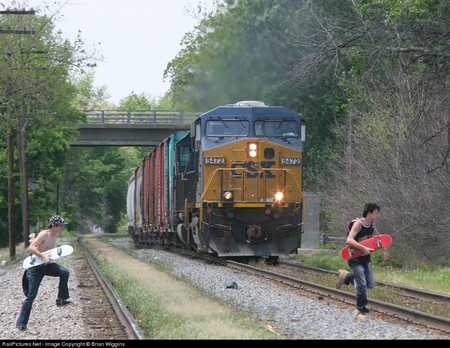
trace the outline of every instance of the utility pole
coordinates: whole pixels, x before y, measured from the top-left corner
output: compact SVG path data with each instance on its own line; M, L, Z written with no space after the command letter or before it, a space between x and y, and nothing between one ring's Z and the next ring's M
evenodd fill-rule
M14 141L11 110L9 110L10 115L9 115L7 127L7 140L8 162L8 222L9 244L9 250L10 258L14 259L16 254L15 251L16 240L15 225L15 210L14 179ZM4 30L0 21L0 41L2 34L17 34L21 35L26 34L35 34L34 29L29 30L25 28L19 29L16 28L12 29L9 25ZM0 11L0 15L35 15L35 10L12 10L9 9ZM25 247L29 244L28 238L29 230L28 207L28 199L26 202L26 223L24 223L24 239ZM9 98L7 90L2 97L6 99L2 102L8 104ZM5 53L10 59L12 52L9 51ZM27 227L26 238L25 235L25 224Z
M20 187L21 191L22 220L23 224L23 230L24 246L26 249L29 245L29 232L30 228L29 217L29 207L28 184L28 180L26 158L25 135L26 122L24 113L26 109L22 104L22 114L18 114L17 131L18 152L19 156Z

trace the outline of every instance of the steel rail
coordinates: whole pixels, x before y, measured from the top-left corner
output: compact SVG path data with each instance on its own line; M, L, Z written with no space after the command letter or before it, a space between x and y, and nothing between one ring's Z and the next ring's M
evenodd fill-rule
M380 281L376 281L377 286L391 287L404 292L405 294L423 299L429 299L427 300L437 301L450 304L450 296L445 294L433 292L421 289L406 286ZM337 274L337 272L335 271L308 266L303 265L291 262L279 261L278 264L283 266L300 269L305 269L313 273L320 274Z
M144 334L143 334L135 320L113 287L110 283L106 278L103 273L100 269L95 261L80 240L78 240L78 243L85 256L86 259L93 270L96 277L100 283L112 305L120 321L125 328L128 335L132 339L145 340L146 338Z
M271 271L232 261L227 261L227 266L231 267L235 269L247 272L280 282L290 286L317 293L325 297L331 297L342 300L346 302L354 304L355 298L354 294L337 289L310 282L277 273ZM400 306L372 299L370 299L371 306L376 309L397 317L437 329L450 333L450 319L434 315Z
M330 298L354 305L355 301L355 294L326 286L299 279L267 270L255 267L242 263L212 256L212 255L195 252L190 250L173 247L163 247L164 250L186 255L222 265L241 271L250 273L268 279L273 280L292 287L315 293L321 296ZM450 319L401 306L384 302L378 300L370 299L370 303L372 308L381 312L384 312L392 316L417 324L423 325L434 329L438 329L450 334ZM306 266L299 266L323 273L335 273L337 272ZM289 262L284 263L294 265L296 264Z

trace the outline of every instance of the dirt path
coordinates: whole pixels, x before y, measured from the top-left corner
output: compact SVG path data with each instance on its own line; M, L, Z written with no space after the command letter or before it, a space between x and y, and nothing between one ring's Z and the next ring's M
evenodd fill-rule
M95 238L84 238L85 242L96 250L92 254L96 259L109 262L119 269L125 271L127 275L136 279L147 290L161 300L161 305L164 311L170 313L187 318L192 324L196 322L203 323L202 327L194 330L194 332L200 330L205 337L218 338L231 338L248 337L248 331L230 321L230 317L234 309L230 307L223 305L205 296L185 282L178 280L167 274L161 271L156 270L152 265L137 259L117 249L111 245L103 242Z

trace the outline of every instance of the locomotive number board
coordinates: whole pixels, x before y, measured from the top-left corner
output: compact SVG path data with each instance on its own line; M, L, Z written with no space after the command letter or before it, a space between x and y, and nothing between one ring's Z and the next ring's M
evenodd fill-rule
M225 158L223 157L205 157L205 164L219 164L224 165L225 163Z
M301 158L295 157L282 157L281 160L281 164L284 165L301 165Z

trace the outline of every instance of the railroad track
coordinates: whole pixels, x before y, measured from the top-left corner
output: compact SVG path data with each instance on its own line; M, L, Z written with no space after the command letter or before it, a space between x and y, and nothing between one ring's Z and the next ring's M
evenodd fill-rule
M334 287L337 272L310 267L306 267L292 262L279 262L277 266L273 266L266 268L262 268L251 266L247 264L213 257L213 256L200 254L186 250L180 250L176 248L165 248L166 250L176 252L190 256L201 258L241 271L246 272L278 282L288 286L300 289L315 294L320 297L327 297L354 306L355 302L355 294L350 291L339 290ZM411 324L415 324L450 333L450 318L444 316L426 312L412 308L416 304L427 301L433 305L429 305L439 312L448 314L448 306L450 302L450 297L446 295L421 290L388 283L377 282L377 286L381 286L389 290L387 296L392 299L391 293L395 293L404 298L410 307L369 298L371 309L397 319L406 321ZM312 281L299 278L299 274L303 275L307 272L313 274L317 277L322 279L324 275L330 276L328 283L333 283L333 285L326 285L316 279Z
M227 266L264 276L266 278L275 280L284 284L305 290L314 292L322 296L331 297L353 305L355 304L355 294L350 292L336 289L332 287L305 280L276 272L230 261ZM414 323L450 333L450 319L445 317L428 313L411 308L370 298L369 297L370 307L380 312L386 313L393 317L405 320L411 323ZM395 285L383 283L386 287L390 286L412 293L414 289L414 296L418 299L424 300L433 297L436 302L443 304L449 300L448 296ZM289 266L297 270L304 266L291 263L284 263L284 267ZM335 272L317 269L309 267L310 270L315 272L330 273L337 274Z
M85 249L83 245L73 242L76 252L67 261L74 272L74 278L78 289L73 296L83 318L79 320L75 318L75 323L82 322L88 327L86 338L111 340L143 339L143 335L139 333L139 329L127 312L120 299L116 296L115 292L95 265L91 266L93 259ZM263 269L205 255L208 262L214 262L231 267L238 271L255 273L260 277L268 278L290 287L294 287L310 293L315 298L326 297L330 299L339 301L346 306L353 307L355 299L354 293L334 289L334 283L336 279L336 272L307 267L298 268L299 264L289 263L285 266L280 262L277 268ZM411 311L402 306L396 306L380 301L370 299L370 307L375 310L370 315L386 318L383 313L388 313L392 316L408 320L409 324L420 324L425 325L429 328L439 329L448 335L450 331L450 319L431 315L425 315L416 310ZM426 292L422 297L420 290L411 289L406 298L415 298L415 302L424 302L423 296L432 296L431 300L437 302L438 298L432 293ZM333 285L321 285L314 281L305 281L307 273L321 279L330 278ZM201 254L178 249L177 252L192 257L198 258ZM284 272L289 268L292 275L280 274L280 267L286 268ZM39 334L39 330L31 323L31 335ZM449 306L444 294L443 306ZM17 337L25 338L26 332ZM384 286L382 282L377 287ZM395 291L400 291L397 287Z
M310 267L306 267L299 264L288 262L279 262L278 265L269 269L250 266L250 265L214 257L210 255L201 254L178 248L165 247L164 250L181 254L189 257L205 259L209 262L220 264L241 271L257 275L280 283L286 286L297 288L320 297L325 297L354 306L355 300L355 294L351 292L335 289L333 285L320 284L317 280L311 281L305 280L305 274L311 274L316 277L321 278L329 277L334 285L336 278L336 272ZM401 305L370 298L370 308L380 314L386 314L391 317L401 320L405 320L410 324L415 324L450 333L450 319L442 316L428 313ZM99 283L104 283L103 286L112 303L117 303L113 306L118 313L125 309L120 320L126 328L125 330L127 338L142 339L143 335L139 333L139 329L116 295L114 290L104 278L87 252L83 249L86 254L86 260L93 263L92 268L96 271ZM382 282L378 282L376 286L386 288L401 294L411 303L419 303L423 301L431 301L447 309L450 297L448 296ZM100 328L100 332L105 329Z
M144 335L109 282L105 277L88 251L82 243L78 239L78 246L84 254L84 258L80 257L75 266L78 272L84 275L77 286L85 289L85 295L80 300L83 307L84 320L88 328L92 338L99 339L130 340L145 339Z
M375 294L373 299L386 301L390 303L415 310L450 319L450 314L448 310L450 303L450 296L445 294L414 288L380 281L376 281L376 288L382 288L376 292L372 291ZM311 274L315 280L325 285L334 285L337 278L337 272L303 265L297 263L287 262L279 262L276 269L281 269L284 274L293 276L297 278L308 279ZM353 287L350 287L352 293L354 293ZM381 298L378 298L380 293L382 293Z

